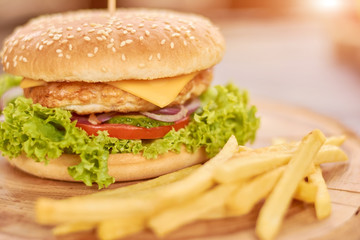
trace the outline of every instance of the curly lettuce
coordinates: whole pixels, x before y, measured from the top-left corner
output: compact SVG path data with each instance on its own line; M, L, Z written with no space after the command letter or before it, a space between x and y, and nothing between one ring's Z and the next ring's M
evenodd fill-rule
M0 149L3 155L13 158L23 154L39 162L46 164L52 159L57 158L64 153L76 154L80 156L81 162L77 165L69 167L68 172L75 180L82 181L90 187L94 182L101 188L109 186L115 179L108 174L108 167L107 163L109 154L118 153L131 153L136 154L140 153L150 160L169 151L179 152L183 144L190 153L204 147L209 158L217 154L231 135L235 135L240 145L254 140L256 132L259 127L260 121L256 114L256 107L248 105L248 95L246 91L241 91L231 83L226 86L217 86L209 88L201 97L202 107L193 115L190 123L184 128L177 131L173 130L161 139L151 141L131 140L123 140L109 137L107 132L99 132L98 136L90 136L84 131L76 127L76 123L70 120L71 115L69 111L58 108L49 108L43 107L39 104L33 104L31 99L20 97L16 99L14 103L7 106L4 111L5 121L0 124Z

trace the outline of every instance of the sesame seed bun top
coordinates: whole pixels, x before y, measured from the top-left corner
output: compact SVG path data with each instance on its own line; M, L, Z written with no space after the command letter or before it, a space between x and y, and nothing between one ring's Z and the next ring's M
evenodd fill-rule
M5 72L33 79L40 79L48 82L67 81L104 82L129 79L152 79L176 76L206 69L218 63L224 55L224 40L218 29L207 19L198 15L181 13L164 10L136 9L118 9L112 16L105 10L88 10L41 16L18 28L7 39L2 50L2 63Z

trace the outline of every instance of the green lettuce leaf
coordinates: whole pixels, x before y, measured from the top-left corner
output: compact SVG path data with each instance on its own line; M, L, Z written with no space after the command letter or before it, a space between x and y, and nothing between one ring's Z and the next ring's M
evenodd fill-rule
M255 134L261 121L256 116L256 108L248 105L248 95L246 91L241 92L234 85L230 84L226 86L217 86L209 88L201 97L202 107L193 115L190 123L184 128L177 131L172 130L163 138L151 141L131 140L124 140L108 137L107 132L99 132L99 136L88 136L86 132L76 127L74 122L70 120L71 112L57 108L47 108L37 104L33 104L30 99L18 98L4 110L5 120L0 126L0 149L3 155L12 158L23 154L37 161L47 163L51 159L59 157L63 153L79 154L81 161L78 165L68 167L69 174L76 180L82 181L90 187L94 182L98 184L99 188L106 187L115 181L108 173L107 162L109 154L118 153L126 153L141 154L150 160L169 151L179 152L182 145L186 145L187 151L192 152L203 147L210 158L218 153L231 135L235 135L240 145L255 139Z
M22 77L10 75L11 74L1 74L0 77L0 97L8 90L11 88L19 85L22 79ZM8 104L8 102L12 102L15 100L13 99L7 99L2 103L6 105ZM2 112L0 108L0 110L0 115ZM3 98L2 100L4 100Z
M4 92L11 88L11 87L18 86L20 83L22 79L22 77L10 75L11 74L3 74L1 75L0 76L0 96L2 96Z

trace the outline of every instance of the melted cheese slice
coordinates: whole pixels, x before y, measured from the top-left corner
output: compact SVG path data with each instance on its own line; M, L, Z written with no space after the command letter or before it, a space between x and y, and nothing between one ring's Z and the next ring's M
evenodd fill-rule
M175 100L175 99L188 82L196 76L197 72L189 74L175 77L164 78L151 80L126 80L110 82L106 83L108 84L130 93L136 96L152 103L162 108L166 106ZM47 82L40 80L36 80L24 78L20 83L20 87L24 88L28 88L45 85Z
M189 81L194 78L197 73L193 73L191 74L174 77L165 78L150 80L130 80L110 82L108 84L130 93L154 104L162 108L173 102L180 92Z
M44 85L46 84L46 82L41 80L36 80L25 78L21 81L20 86L20 87L24 89L24 88L28 88Z

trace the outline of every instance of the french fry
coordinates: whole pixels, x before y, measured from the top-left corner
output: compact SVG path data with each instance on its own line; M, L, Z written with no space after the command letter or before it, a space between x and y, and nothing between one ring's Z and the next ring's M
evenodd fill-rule
M258 176L252 179L247 182L241 187L234 191L234 193L230 195L227 201L227 206L231 212L235 212L238 215L244 215L250 212L257 203L268 195L271 191L280 177L286 167L281 167Z
M316 198L317 190L318 189L316 185L311 183L304 181L304 180L299 183L295 193L293 197L294 197L294 199L308 203L314 203Z
M97 235L99 239L104 240L110 240L122 238L144 230L145 226L145 219L142 217L137 216L139 215L135 215L130 217L105 220L99 223L97 230Z
M97 224L93 222L70 222L68 223L64 223L55 227L52 231L54 235L63 235L73 233L75 232L86 231L93 229L97 226Z
M320 167L316 168L316 172L308 176L309 182L314 184L318 187L317 192L315 200L315 207L316 215L318 219L323 219L327 217L331 214L331 202L329 193L324 179L322 175L322 172Z
M305 176L305 174L326 139L320 130L315 130L303 138L297 150L294 154L274 189L266 200L259 214L256 225L256 232L260 239L265 240L274 239L279 230L285 214L291 202L292 198L299 183Z
M98 192L96 193L84 196L79 196L87 198L92 197L97 197L101 198L106 197L122 197L135 194L141 191L147 190L166 185L184 178L200 167L202 165L198 164L197 165L191 166L174 172L163 175L153 179L134 184L119 188L111 190Z
M341 162L349 160L346 154L346 153L337 146L331 145L323 145L320 150L314 161L314 162L315 165L319 165L324 163L337 162Z
M346 136L344 135L340 135L342 136L333 136L326 139L325 144L325 145L329 145L340 146L343 144L346 139Z
M217 186L213 189L185 203L171 207L160 213L151 218L149 222L149 226L157 235L161 237L180 227L193 221L202 218L203 215L217 209L222 208L225 204L227 197L232 192L238 187L238 184L224 184Z
M220 183L227 183L234 182L250 178L252 177L286 164L291 157L291 153L275 152L277 153L269 152L264 153L254 154L247 157L244 157L240 159L233 159L219 168L215 172L215 179Z

